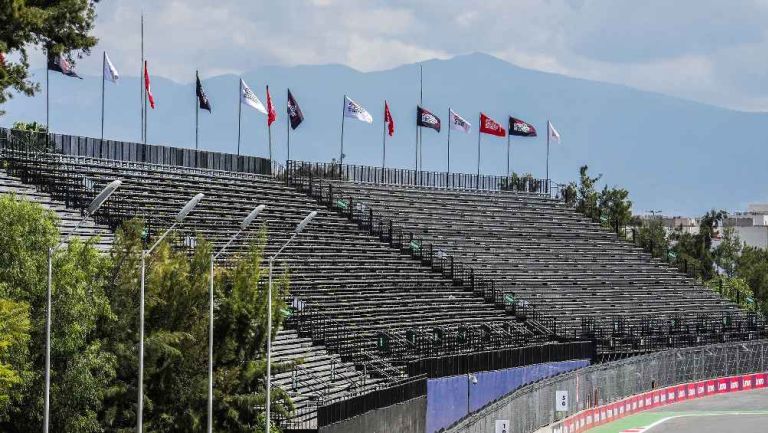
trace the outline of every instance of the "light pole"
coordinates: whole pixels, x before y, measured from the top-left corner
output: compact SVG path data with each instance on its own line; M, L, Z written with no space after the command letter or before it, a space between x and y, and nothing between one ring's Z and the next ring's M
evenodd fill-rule
M86 210L84 216L59 244L52 248L48 248L47 266L47 291L46 296L47 300L46 325L45 373L44 417L43 433L48 433L50 420L50 361L52 304L52 261L54 252L67 242L74 233L76 232L83 222L96 212L101 206L115 191L121 184L122 180L115 180L111 182L95 197Z
M312 211L298 224L293 233L286 243L273 255L269 259L269 272L268 295L267 316L268 314L267 327L267 354L266 401L265 421L266 425L265 433L269 433L271 423L270 419L271 399L271 338L272 316L272 283L273 265L274 261L281 253L293 240L309 223L317 214L317 211Z
M217 254L211 253L210 266L209 297L209 340L208 355L209 359L208 372L208 425L207 432L212 433L213 429L212 427L213 395L213 334L214 328L213 324L214 320L214 264L216 260L225 250L240 234L244 230L250 225L266 206L262 204L253 209L242 222L239 229L219 251Z
M181 224L188 215L197 205L204 196L203 192L198 194L188 201L175 217L175 221L149 249L141 252L141 274L140 297L139 322L140 331L139 340L139 367L138 388L137 433L143 433L143 384L144 362L144 309L145 287L145 264L146 258L159 244L177 225Z

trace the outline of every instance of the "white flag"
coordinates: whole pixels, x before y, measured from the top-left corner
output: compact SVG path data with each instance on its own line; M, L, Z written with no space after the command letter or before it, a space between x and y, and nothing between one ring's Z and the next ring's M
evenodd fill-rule
M119 78L119 74L117 70L111 61L106 52L104 52L104 67L103 74L105 79L110 81L116 84Z
M267 114L267 110L263 104L252 90L248 86L241 78L240 82L241 96L241 103L249 106L264 114Z
M560 135L559 133L549 121L548 122L548 131L549 137L559 143L560 143Z
M451 109L449 111L449 115L450 129L460 131L468 134L471 128L471 124L456 113Z
M360 105L355 102L349 98L345 96L345 100L344 115L346 117L354 118L367 123L372 123L373 119L371 115Z

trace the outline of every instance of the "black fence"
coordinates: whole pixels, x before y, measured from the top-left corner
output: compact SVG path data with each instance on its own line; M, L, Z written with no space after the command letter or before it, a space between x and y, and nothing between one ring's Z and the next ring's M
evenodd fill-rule
M51 153L132 162L203 169L270 175L278 170L269 159L258 157L148 144L118 141L50 133L50 134L0 128L0 148L9 148L15 150L26 150L44 153Z
M508 177L504 176L422 171L394 168L390 168L332 163L315 163L296 161L286 161L286 177L311 177L315 179L343 180L347 181L394 185L454 189L465 189L489 191L510 191L549 195L552 191L549 180L534 178L528 175L521 176L515 175Z
M424 375L404 380L387 388L378 390L359 396L318 407L317 414L317 424L318 428L356 416L372 410L386 407L426 395L427 391L427 379Z
M596 356L594 343L587 341L580 342L554 343L501 350L418 359L409 363L407 367L409 376L423 375L432 378L459 375L471 372L488 371L542 363L581 359L588 359L593 360Z

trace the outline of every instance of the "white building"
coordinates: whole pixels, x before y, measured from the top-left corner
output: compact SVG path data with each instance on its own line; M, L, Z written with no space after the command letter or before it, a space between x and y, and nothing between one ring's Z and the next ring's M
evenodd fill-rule
M749 246L768 249L768 204L749 204L747 212L732 213L725 221L725 227L733 227L740 240Z

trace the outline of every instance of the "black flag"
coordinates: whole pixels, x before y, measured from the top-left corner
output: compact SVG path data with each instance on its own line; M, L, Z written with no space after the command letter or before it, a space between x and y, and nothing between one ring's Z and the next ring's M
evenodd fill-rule
M509 135L515 136L532 137L537 137L537 132L534 126L526 122L515 118L510 116L509 121Z
M420 106L417 106L417 126L430 128L440 132L441 128L441 124L440 119L429 111L425 109Z
M201 82L198 75L196 82L196 92L199 102L199 108L207 110L211 113L211 105L209 100L203 89Z
M47 68L53 71L59 72L67 76L82 79L74 70L74 69L67 59L63 55L59 55L51 56L49 54Z
M304 118L303 114L298 104L289 89L288 90L287 112L290 122L291 128L295 130L302 122Z

